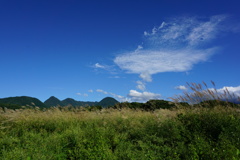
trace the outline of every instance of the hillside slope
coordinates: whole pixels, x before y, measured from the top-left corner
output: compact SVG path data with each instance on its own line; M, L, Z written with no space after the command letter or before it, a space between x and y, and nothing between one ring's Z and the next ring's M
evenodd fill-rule
M33 97L23 96L18 96L20 97L15 97L1 98L0 100L0 104L12 104L22 106L27 106L38 107L43 108L47 106L38 99Z
M119 103L117 100L111 97L107 97L103 99L98 103L96 104L99 106L106 107L113 106L118 103Z

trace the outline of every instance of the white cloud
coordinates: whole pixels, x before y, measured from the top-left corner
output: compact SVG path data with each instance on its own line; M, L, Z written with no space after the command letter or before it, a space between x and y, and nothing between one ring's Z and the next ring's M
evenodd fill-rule
M206 40L210 40L214 38L216 38L215 37L219 31L221 26L219 24L226 19L226 16L222 15L217 15L219 16L215 16L211 17L209 21L205 22L199 22L197 26L193 28L189 35L186 38L192 46L193 45L198 44L200 40L201 41Z
M129 97L131 101L144 102L145 102L152 99L160 99L161 95L159 94L157 94L149 92L139 92L135 90L130 90L129 95L128 93L128 97Z
M235 87L231 86L225 86L225 87L218 89L217 88L217 92L222 93L223 95L224 91L228 90L230 94L234 94L235 96L240 97L240 86Z
M226 21L227 16L225 15L215 15L217 16L213 16L206 19L199 17L179 17L172 19L168 22L163 22L158 28L154 27L151 33L149 33L145 31L144 34L148 39L149 41L162 45L168 43L167 45L172 44L176 45L177 44L181 43L185 43L185 45L199 45L199 43L205 42L212 39L216 37L219 32L223 30L222 22Z
M137 49L134 51L136 52L144 48L143 47L142 45L138 45Z
M83 93L84 94L80 93L75 93L80 96L84 96L87 97L88 95L89 94Z
M219 33L224 30L222 22L227 18L225 15L218 15L207 18L193 17L178 17L171 20L167 22L163 22L159 27L155 27L149 32L145 31L144 35L146 39L145 43L147 46L140 45L137 50L127 52L120 54L115 57L114 62L116 64L123 70L131 74L139 74L139 77L146 82L152 82L152 75L155 74L165 72L186 72L192 69L194 65L203 62L207 61L216 51L217 47L214 46L210 47L206 47L206 43L216 38Z
M88 92L93 93L93 90L91 89L89 90L88 91Z
M191 70L194 64L205 61L214 53L215 49L216 48L210 48L212 49L199 50L187 49L170 51L150 50L146 50L137 52L132 52L126 53L122 55L117 56L114 61L120 68L127 71L127 73L133 73L140 74L140 77L144 80L148 82L152 82L151 75L153 74L165 72L183 72Z
M112 65L113 66L109 65L108 65L97 63L95 63L95 64L91 66L91 67L95 69L95 71L101 71L99 70L104 71L106 71L112 74L116 74L116 68Z
M187 87L182 85L178 85L180 86L176 86L175 89L181 90L185 91L183 90L187 90Z
M155 35L158 31L159 30L165 26L167 24L165 22L161 22L163 23L157 28L155 27L153 28L151 33L149 33L146 31L144 31L144 35L147 36Z
M105 91L100 89L97 89L96 92L99 92L104 94L108 94L109 93Z
M95 68L99 68L104 69L107 67L98 63L97 62L94 66Z
M143 80L147 82L151 82L152 80L151 74L148 74L150 73L146 71L142 73L141 73L139 77L143 79Z
M124 96L119 95L112 93L108 93L111 95L116 98L122 100L120 99L124 99Z
M145 83L141 81L137 81L136 84L137 82L137 89L144 91L146 88Z

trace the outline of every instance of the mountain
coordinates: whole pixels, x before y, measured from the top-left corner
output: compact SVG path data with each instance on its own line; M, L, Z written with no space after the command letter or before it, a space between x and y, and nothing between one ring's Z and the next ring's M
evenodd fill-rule
M61 107L63 105L61 101L57 98L53 96L52 96L44 102L45 105L49 107L54 106L60 105Z
M103 99L99 102L80 101L77 101L71 98L67 98L61 101L55 97L53 96L51 97L43 103L47 106L58 106L58 105L62 106L66 106L70 105L74 107L81 106L85 107L88 106L100 106L105 107L112 106L119 102L113 98L109 97L107 97Z
M0 104L7 104L23 106L28 106L37 107L35 106L42 108L46 107L46 105L36 98L32 97L25 96L21 96L19 97L15 97L1 98L0 100Z
M97 104L99 102L93 102L77 101L71 98L67 98L61 101L60 100L53 96L52 96L44 102L45 105L49 107L54 106L66 106L70 105L74 107L81 106L93 106Z
M44 103L37 99L37 98L25 96L20 96L22 97L15 97L1 98L0 101L0 107L5 107L14 109L21 108L21 106L28 106L44 108L55 106L66 106L70 105L74 107L84 106L82 107L91 106L100 106L105 107L112 106L119 102L113 98L109 97L107 97L103 99L99 102L80 101L77 101L71 98L67 98L63 100L62 101L57 98L53 96L52 96L44 102Z
M88 102L82 101L77 101L71 98L67 98L65 99L62 101L61 101L63 106L65 106L70 105L75 107L80 106L84 106L82 107L89 106L93 106L97 104L97 102L90 102L86 101Z
M99 106L106 107L113 106L118 103L119 103L117 100L111 97L107 97L103 99L98 103L96 104Z
M75 106L81 106L79 102L80 101L77 101L71 98L67 98L62 101L62 102L64 106L70 105Z

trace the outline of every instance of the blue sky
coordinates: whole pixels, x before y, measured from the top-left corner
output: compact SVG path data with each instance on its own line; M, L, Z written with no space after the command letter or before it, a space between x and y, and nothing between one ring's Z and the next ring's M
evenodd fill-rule
M225 87L240 96L239 56L240 46L240 13L238 0L218 1L205 0L199 1L186 0L182 1L176 0L131 0L104 0L100 1L94 0L89 1L65 0L0 0L0 98L15 96L32 96L44 101L52 95L62 100L69 97L82 101L98 101L107 96L113 97L120 101L146 101L150 99L165 99L183 92L186 82L193 82L200 83L204 81L210 84L211 79L215 82L219 91Z

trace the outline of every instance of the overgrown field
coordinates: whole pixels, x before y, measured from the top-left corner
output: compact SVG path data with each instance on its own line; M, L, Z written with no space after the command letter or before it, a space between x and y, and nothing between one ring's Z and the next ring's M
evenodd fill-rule
M53 108L43 111L36 109L25 109L16 111L10 110L0 112L0 159L13 160L30 160L81 159L105 159L109 160L120 159L193 159L204 159L208 160L213 159L240 159L240 109L223 106L217 106L213 108L196 107L191 109L161 109L149 112L136 109L106 109L91 111L84 111L80 109L65 109Z

